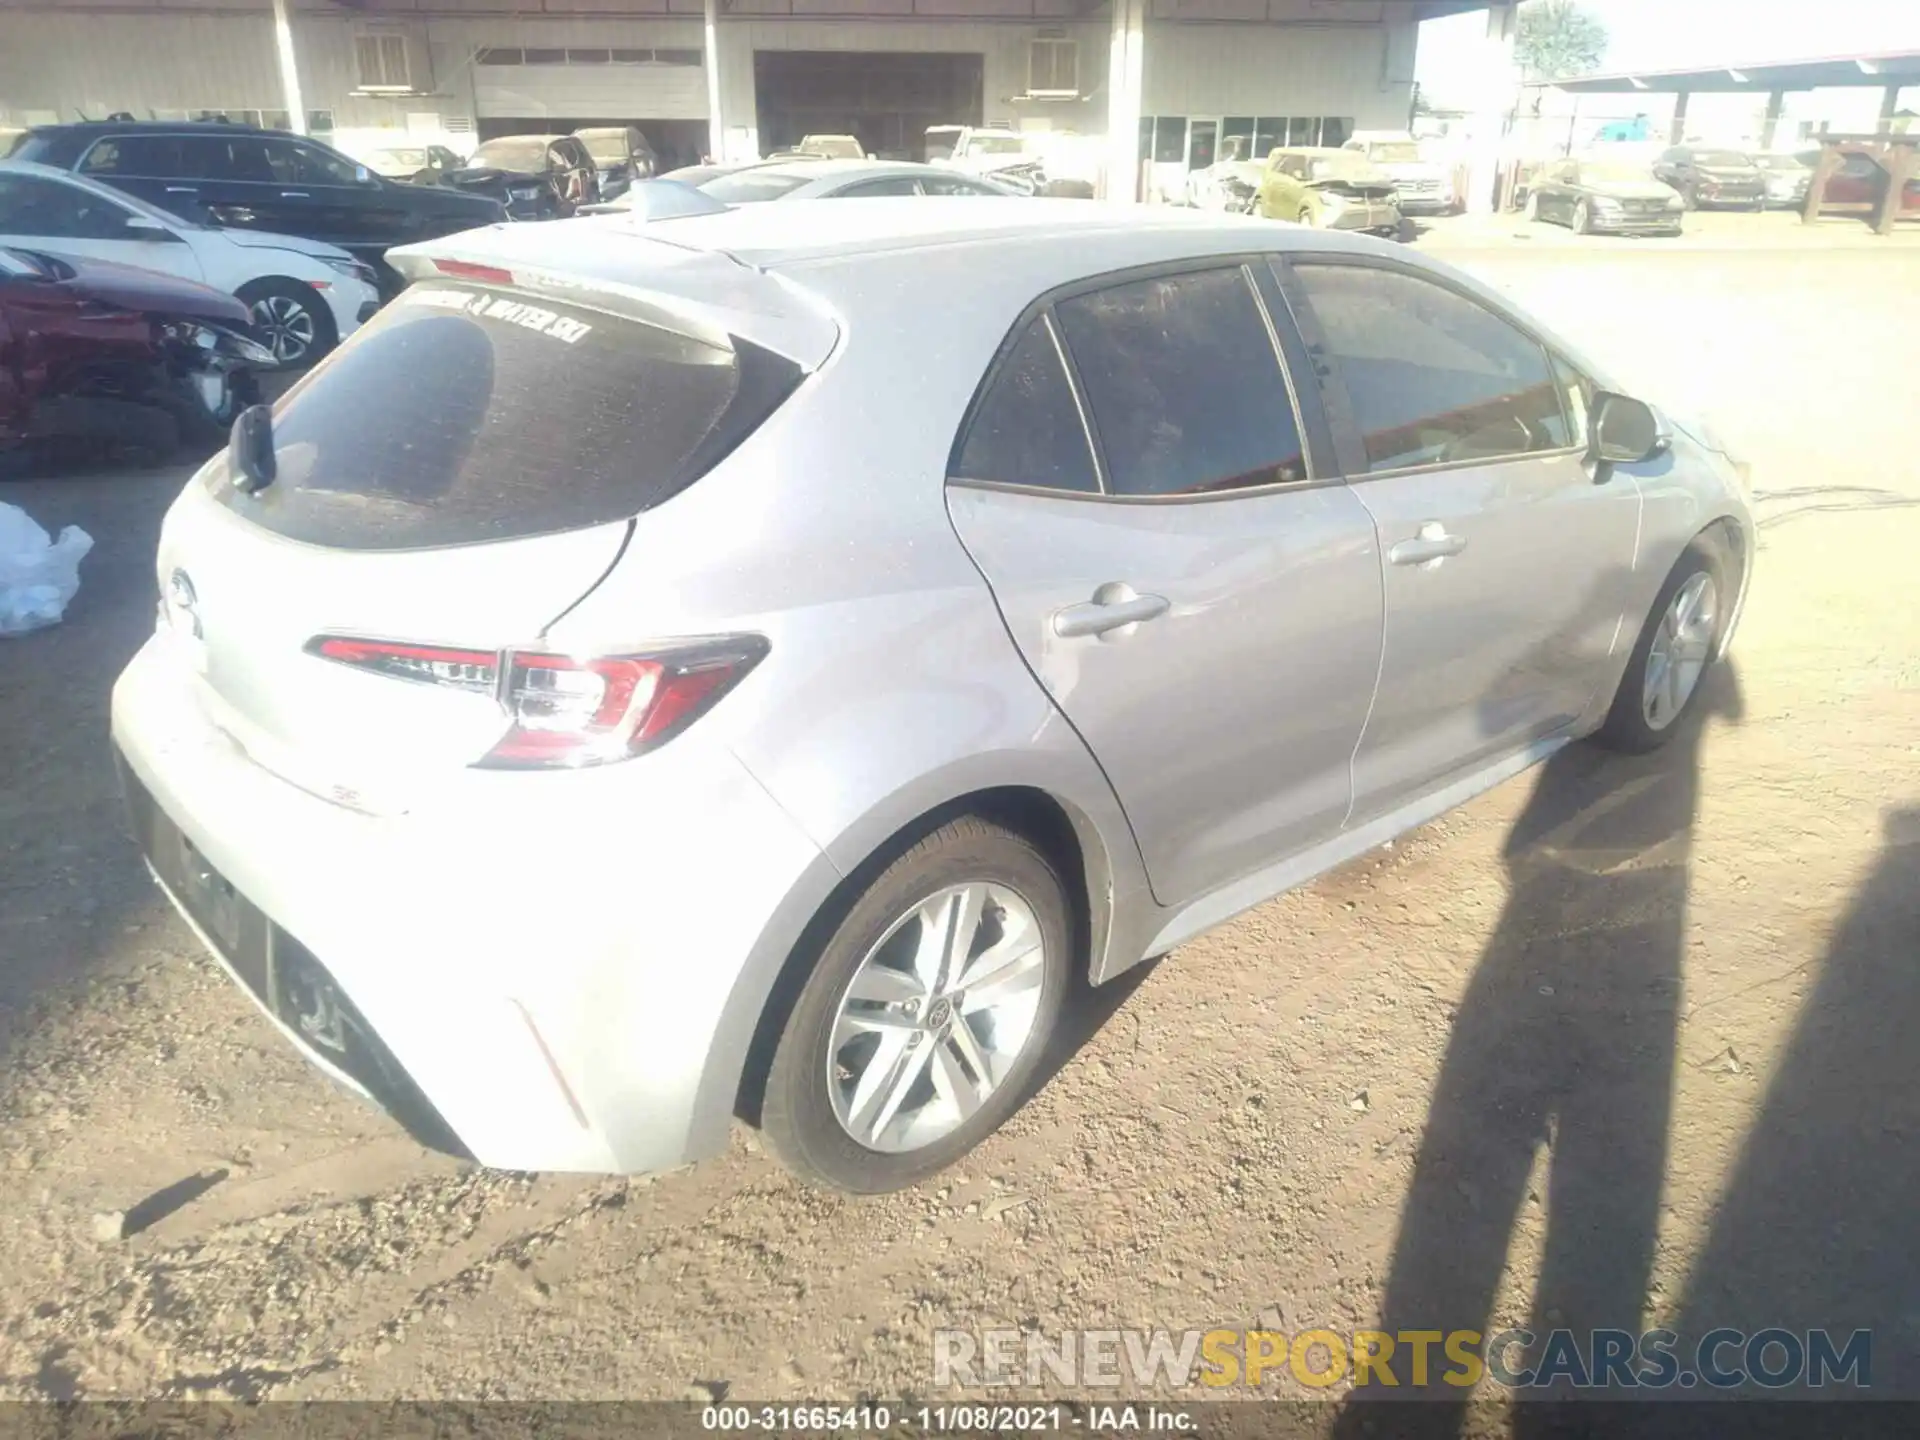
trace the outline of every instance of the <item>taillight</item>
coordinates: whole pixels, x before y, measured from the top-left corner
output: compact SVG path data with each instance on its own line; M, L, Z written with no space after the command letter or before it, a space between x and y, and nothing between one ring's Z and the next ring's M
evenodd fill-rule
M515 282L512 272L503 268L467 261L445 258L435 258L432 263L440 273L453 277L495 284L510 285Z
M578 768L625 759L662 745L704 713L767 653L765 639L752 635L675 645L635 654L587 657L519 650L501 652L409 644L340 636L317 636L305 646L308 653L373 675L493 696L505 712L507 732L476 765L485 768Z

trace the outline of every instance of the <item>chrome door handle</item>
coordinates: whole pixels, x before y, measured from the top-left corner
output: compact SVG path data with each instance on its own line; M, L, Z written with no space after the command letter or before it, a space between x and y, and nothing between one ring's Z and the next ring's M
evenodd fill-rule
M197 193L197 187L169 185L165 187L165 193L174 194L193 194Z
M1102 585L1091 602L1068 606L1056 611L1052 620L1053 633L1062 638L1076 638L1100 635L1159 617L1170 609L1170 602L1164 597L1156 595L1137 595L1126 585Z
M1388 551L1391 562L1397 565L1422 565L1435 562L1460 553L1466 548L1466 537L1449 534L1441 523L1429 521L1421 525L1416 538L1399 542Z
M309 192L292 191L280 191L280 198L310 198Z

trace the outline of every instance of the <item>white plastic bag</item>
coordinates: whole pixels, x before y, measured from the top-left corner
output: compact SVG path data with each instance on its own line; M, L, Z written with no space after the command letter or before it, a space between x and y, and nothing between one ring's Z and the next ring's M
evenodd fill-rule
M56 542L25 511L16 506L0 503L0 636L17 635L58 623L79 587L79 565L94 543L91 536L76 526L65 526Z

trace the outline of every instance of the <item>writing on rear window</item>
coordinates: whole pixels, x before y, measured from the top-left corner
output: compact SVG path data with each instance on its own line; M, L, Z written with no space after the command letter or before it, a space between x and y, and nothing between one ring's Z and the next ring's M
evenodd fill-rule
M572 345L593 331L593 325L538 306L500 296L450 290L426 289L406 292L409 303L459 310L474 315L503 320Z

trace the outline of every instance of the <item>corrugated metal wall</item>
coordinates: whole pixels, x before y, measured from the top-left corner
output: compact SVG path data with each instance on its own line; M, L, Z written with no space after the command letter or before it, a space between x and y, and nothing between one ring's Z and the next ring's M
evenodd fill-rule
M269 19L263 14L94 15L13 11L5 15L6 44L0 46L0 115L19 123L29 112L54 110L60 116L205 108L277 109L282 104ZM1407 119L1415 29L1411 23L1318 26L1219 24L1150 25L1144 62L1145 113L1167 115L1290 114L1350 115L1361 128L1392 128ZM476 116L474 52L488 46L699 47L702 27L693 19L596 18L524 20L485 17L399 21L420 70L429 69L438 97L391 100L355 96L354 17L301 13L295 23L306 105L333 110L338 127L406 126L408 113L437 110L449 116ZM1081 85L1093 99L1062 104L1018 100L1027 88L1027 44L1038 28L1030 23L735 19L720 27L723 107L730 127L755 126L752 53L757 49L979 53L984 57L984 112L989 120L1046 119L1058 128L1097 133L1105 127L1103 89L1110 29L1104 22L1063 27L1080 42ZM704 79L687 69L674 114L705 115ZM580 83L601 86L644 82L608 66ZM596 94L590 112L618 114L617 94Z

